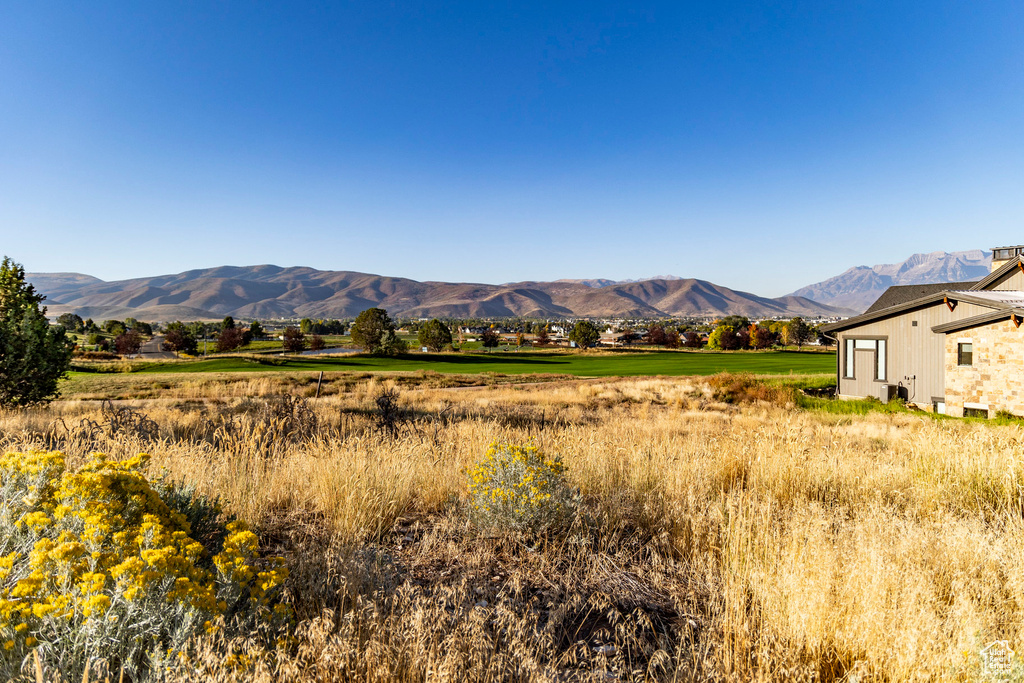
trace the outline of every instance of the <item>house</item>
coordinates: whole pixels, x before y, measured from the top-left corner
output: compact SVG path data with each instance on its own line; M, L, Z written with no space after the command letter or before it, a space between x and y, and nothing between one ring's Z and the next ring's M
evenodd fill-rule
M885 401L896 396L924 409L957 416L992 416L1000 410L1024 416L1024 283L1024 245L994 249L991 274L979 281L890 287L864 314L823 326L821 330L837 341L837 395L843 398L876 397Z

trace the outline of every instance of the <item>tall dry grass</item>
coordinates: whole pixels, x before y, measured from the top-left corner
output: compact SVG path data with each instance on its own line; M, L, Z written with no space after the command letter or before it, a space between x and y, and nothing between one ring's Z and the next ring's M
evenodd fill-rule
M1024 613L1024 509L1020 428L900 415L836 416L762 402L729 405L719 402L714 385L690 380L618 380L460 389L404 388L401 400L410 420L395 439L372 430L372 397L380 383L369 378L311 405L317 429L297 435L259 411L260 401L226 394L217 402L137 403L160 427L160 440L146 444L126 434L78 433L75 425L103 418L93 403L77 401L0 417L5 447L58 446L76 458L98 449L117 455L151 451L154 468L226 500L228 510L258 526L271 550L288 554L293 569L288 591L299 619L292 646L265 652L259 642L197 642L191 666L174 675L184 679L257 680L628 680L839 680L855 672L860 680L969 680L977 675L977 651L992 639L1021 644ZM481 536L465 521L466 471L495 439L527 440L561 456L584 499L583 512L566 537ZM227 651L249 657L241 669L223 665Z

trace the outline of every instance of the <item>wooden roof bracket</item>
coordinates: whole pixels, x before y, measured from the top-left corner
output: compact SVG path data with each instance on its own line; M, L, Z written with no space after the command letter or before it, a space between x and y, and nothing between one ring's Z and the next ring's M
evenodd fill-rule
M1019 328L1022 322L1024 322L1024 318L1018 317L1016 313L1011 313L1011 320L1015 328Z
M1018 262L1017 264L1022 273L1024 273L1024 260L1021 259L1021 257L1018 257Z
M958 302L956 300L952 300L946 295L943 300L946 304L951 313L956 307Z

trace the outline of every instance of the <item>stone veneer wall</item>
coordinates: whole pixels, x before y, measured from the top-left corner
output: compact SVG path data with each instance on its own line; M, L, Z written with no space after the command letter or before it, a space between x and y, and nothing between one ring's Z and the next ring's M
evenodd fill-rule
M988 405L990 417L1000 410L1008 411L1017 415L1024 415L1024 325L1017 329L1008 319L987 325L952 333L946 335L945 370L945 401L947 415L963 416L964 403ZM958 343L972 342L973 357L972 366L958 366Z

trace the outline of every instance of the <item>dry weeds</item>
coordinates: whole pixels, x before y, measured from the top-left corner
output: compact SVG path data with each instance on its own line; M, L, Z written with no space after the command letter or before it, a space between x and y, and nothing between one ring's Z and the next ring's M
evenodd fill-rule
M746 391L744 403L723 403L717 386L686 379L626 380L457 390L426 386L401 389L400 403L410 421L394 438L372 430L373 397L386 382L364 378L303 407L305 427L266 406L271 392L229 385L211 401L195 398L132 404L160 427L156 438L78 429L87 420L101 422L97 403L73 400L39 410L0 415L4 449L44 446L81 458L94 449L125 457L142 449L153 454L153 467L227 501L230 511L258 526L270 550L290 557L289 597L299 618L292 646L262 651L260 642L196 642L191 668L175 674L181 680L571 681L576 680L840 680L855 670L861 680L972 680L980 648L997 637L1021 645L1024 620L1024 471L1021 428L883 414L856 417L804 412L782 404L784 393ZM583 512L566 535L558 537L482 536L465 521L466 471L495 439L528 439L561 456L584 499ZM248 667L233 669L223 664L226 652L248 655Z

